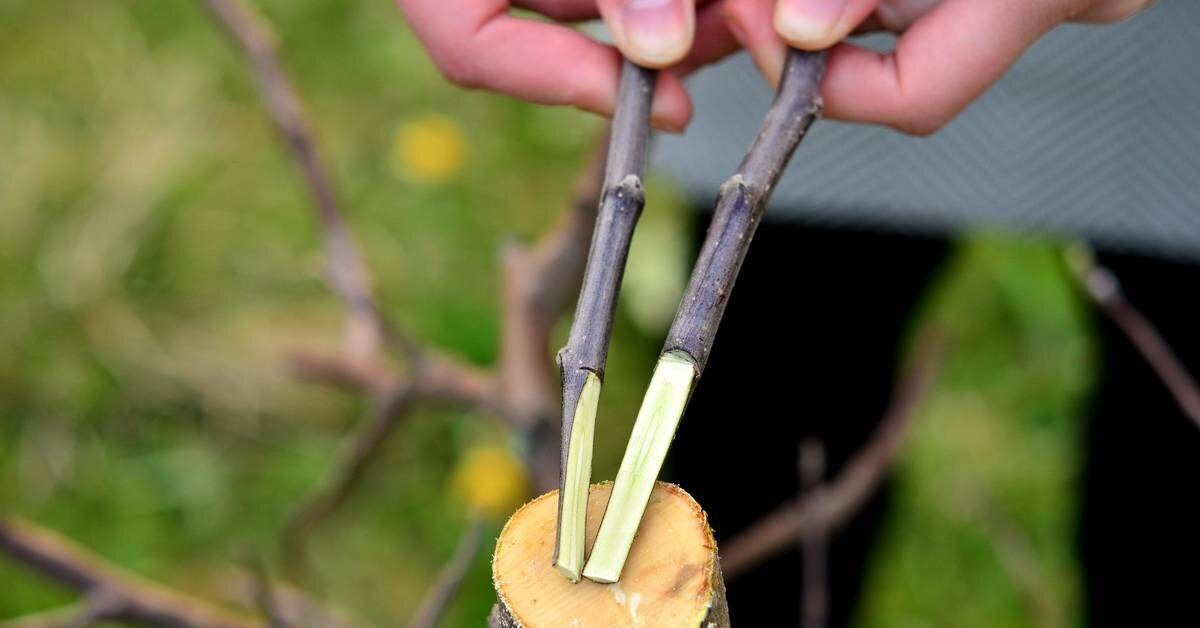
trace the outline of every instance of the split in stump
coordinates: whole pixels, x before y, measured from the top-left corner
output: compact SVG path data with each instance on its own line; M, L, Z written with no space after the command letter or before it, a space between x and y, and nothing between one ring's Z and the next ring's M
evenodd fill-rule
M586 580L572 584L552 565L558 504L557 491L548 493L527 504L510 518L499 538L493 560L493 580L499 602L488 619L490 628L599 628L628 627L729 628L729 619L715 541L702 508L678 486L659 482L654 488L619 583L602 584ZM613 486L609 482L590 486L587 512L586 547L590 553Z

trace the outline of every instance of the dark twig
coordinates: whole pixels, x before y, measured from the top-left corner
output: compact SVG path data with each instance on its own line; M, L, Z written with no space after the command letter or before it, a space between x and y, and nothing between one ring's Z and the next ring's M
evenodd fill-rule
M1123 333L1151 367L1172 396L1183 414L1200 427L1200 387L1183 363L1147 317L1126 299L1118 279L1111 271L1097 263L1093 254L1087 247L1080 245L1067 249L1065 257L1074 277L1087 295Z
M735 578L759 563L815 533L836 531L858 513L878 487L898 452L918 407L930 388L943 352L941 339L935 333L924 337L916 349L909 369L898 384L889 407L869 441L849 460L835 479L769 514L723 546L722 565L727 579Z
M408 628L435 628L458 591L482 545L484 525L483 519L474 515L466 526L451 558L443 568L422 603Z
M113 565L91 552L56 533L15 518L0 518L0 549L31 569L58 583L82 593L85 597L84 605L77 611L68 611L67 618L73 616L88 624L100 621L124 621L144 625L171 628L238 628L261 627L263 623L223 609L206 601L155 584Z
M829 528L814 526L812 534L802 535L799 542L803 560L803 580L801 618L801 628L824 628L827 624L829 605L828 576L828 554ZM818 439L807 439L801 443L798 458L799 474L802 500L809 497L819 488L825 472L825 449Z
M611 128L602 195L577 306L567 343L557 354L562 390L562 402L559 489L565 490L570 443L578 405L589 374L603 381L617 298L633 234L644 205L643 177L650 125L650 109L657 72L643 68L627 60L622 67L615 114ZM565 499L560 499L557 526L561 526ZM558 560L560 535L556 535L554 561ZM586 502L587 481L581 487Z
M667 337L664 353L677 350L685 351L695 363L697 378L704 368L718 327L744 257L775 185L803 137L821 110L820 86L826 63L826 54L790 50L779 89L756 138L734 175L721 187L712 221L684 295Z
M616 477L602 523L581 575L598 582L618 582L656 478L688 400L704 368L734 282L774 186L806 132L821 110L820 86L826 63L826 53L790 50L779 89L758 134L736 172L721 188L709 229L653 373ZM560 541L566 529L580 530L582 506L568 510L566 503L572 496L566 490L560 502ZM561 565L561 551L556 564L570 579L574 574L569 565ZM583 392L590 372L578 371ZM582 543L576 543L569 558L582 554ZM572 483L581 483L578 472L570 476ZM564 402L572 388L564 384ZM573 526L566 526L571 512Z

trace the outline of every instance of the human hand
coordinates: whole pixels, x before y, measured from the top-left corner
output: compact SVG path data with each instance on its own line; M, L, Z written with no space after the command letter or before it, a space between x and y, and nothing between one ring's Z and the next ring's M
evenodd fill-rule
M729 26L769 80L776 81L783 67L786 43L801 49L815 50L832 47L822 90L827 117L848 121L883 124L911 134L925 135L940 129L996 81L1016 62L1023 52L1053 28L1066 21L1101 23L1123 20L1149 5L1152 0L724 0ZM894 51L883 54L839 41L852 33L885 30L900 34Z
M463 87L487 89L541 104L569 105L610 117L613 110L621 60L616 48L595 41L566 24L603 16L618 46L632 61L647 67L673 69L659 74L650 119L655 128L681 132L691 117L692 104L679 78L692 69L726 56L738 48L721 12L722 1L692 0L456 0L397 0L398 6L442 73L451 81ZM549 22L524 19L508 14L511 8L523 8L549 18Z
M612 114L620 61L617 51L570 28L565 23L603 17L620 51L643 66L671 69L659 75L652 111L652 124L661 129L680 132L691 118L692 104L679 78L744 46L765 75L774 82L781 72L787 44L806 49L833 47L823 89L827 118L887 125L912 134L928 134L943 126L995 81L1040 37L1063 21L1108 22L1123 19L1150 4L1146 0L512 0L396 0L442 73L461 86L488 89L542 104L567 104L604 115ZM900 34L896 49L885 55L839 41L851 33L886 29ZM550 22L521 19L508 13L515 6L549 17Z

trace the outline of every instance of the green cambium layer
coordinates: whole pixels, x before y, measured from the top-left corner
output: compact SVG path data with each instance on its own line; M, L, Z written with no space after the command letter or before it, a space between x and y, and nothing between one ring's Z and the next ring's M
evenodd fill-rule
M579 582L584 563L585 526L589 491L596 415L601 387L601 381L595 373L588 372L575 411L568 451L566 474L559 498L563 500L558 535L556 569L572 582Z
M671 350L660 357L640 409L592 552L583 572L584 577L598 582L615 583L619 578L648 501L696 379L695 363L685 352Z

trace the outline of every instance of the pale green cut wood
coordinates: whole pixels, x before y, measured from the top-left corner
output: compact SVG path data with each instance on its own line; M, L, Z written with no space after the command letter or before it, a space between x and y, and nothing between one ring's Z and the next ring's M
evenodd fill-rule
M586 515L591 474L595 422L602 382L595 373L588 371L576 408L568 451L566 472L561 494L563 500L558 535L556 569L572 582L579 582L584 564Z
M610 583L618 581L660 470L697 376L695 362L683 351L670 351L661 356L654 372L635 423L597 538L583 573L584 577L597 582Z

